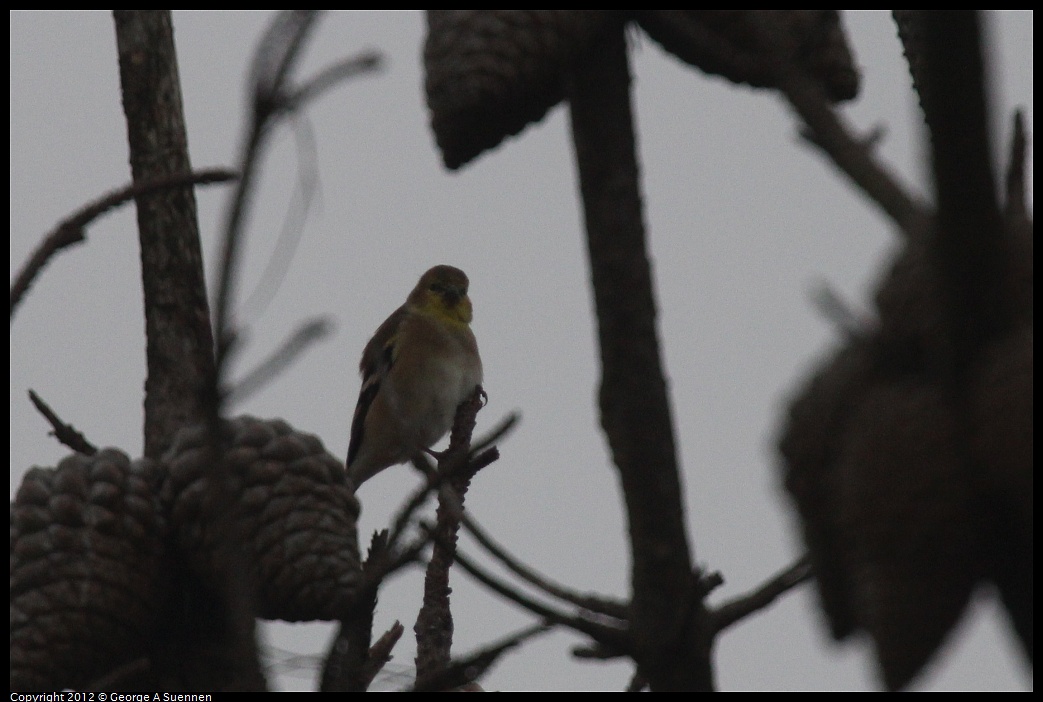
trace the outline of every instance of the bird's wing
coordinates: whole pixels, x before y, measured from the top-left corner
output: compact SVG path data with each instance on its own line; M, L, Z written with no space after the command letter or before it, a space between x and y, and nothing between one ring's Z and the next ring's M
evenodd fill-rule
M407 312L404 306L398 309L382 323L365 347L360 364L360 371L363 381L352 422L346 466L351 466L362 445L366 417L373 401L379 392L381 383L390 371L395 359L395 344L399 327Z

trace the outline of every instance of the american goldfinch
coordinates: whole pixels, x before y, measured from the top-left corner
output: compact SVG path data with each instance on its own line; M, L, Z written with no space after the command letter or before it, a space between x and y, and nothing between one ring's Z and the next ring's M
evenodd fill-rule
M452 266L438 265L424 273L404 303L383 322L366 345L360 363L362 385L352 423L347 462L348 475L357 487L386 467L408 461L418 452L428 449L451 429L457 407L483 382L482 365L475 338L470 328L472 305L467 293L469 282L464 272Z

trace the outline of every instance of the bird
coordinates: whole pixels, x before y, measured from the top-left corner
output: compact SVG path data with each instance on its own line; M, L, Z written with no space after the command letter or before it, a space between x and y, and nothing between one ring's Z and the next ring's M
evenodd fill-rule
M475 337L470 327L473 313L467 276L460 268L438 264L423 274L403 305L394 311L377 329L364 348L359 366L362 384L352 422L346 468L348 476L356 488L387 467L408 461L421 451L433 453L430 448L451 429L458 405L470 396L483 382L483 368Z

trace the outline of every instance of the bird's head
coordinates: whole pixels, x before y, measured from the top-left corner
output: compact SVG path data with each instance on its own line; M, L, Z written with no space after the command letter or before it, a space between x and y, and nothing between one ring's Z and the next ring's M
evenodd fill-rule
M432 315L449 322L461 324L469 324L472 318L472 305L468 295L469 280L463 270L447 265L439 265L430 269L423 274L407 300L407 305L419 312Z

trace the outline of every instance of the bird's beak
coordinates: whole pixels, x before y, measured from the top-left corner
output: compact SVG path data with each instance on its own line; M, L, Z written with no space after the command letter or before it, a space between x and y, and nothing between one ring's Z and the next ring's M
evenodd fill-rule
M466 294L466 292L457 287L447 287L444 296L446 301L449 306L455 306Z

